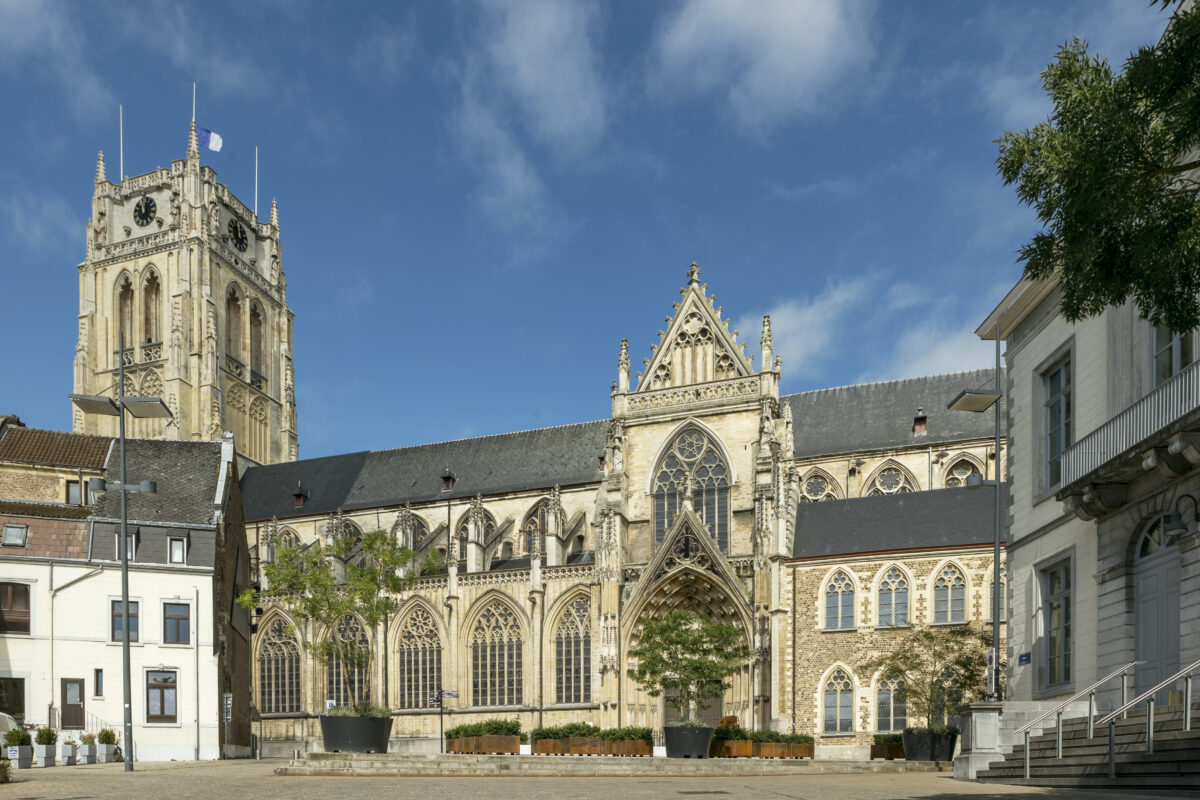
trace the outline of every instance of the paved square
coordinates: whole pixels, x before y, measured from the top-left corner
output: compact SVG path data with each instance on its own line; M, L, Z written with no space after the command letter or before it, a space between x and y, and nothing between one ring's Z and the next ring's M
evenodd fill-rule
M14 772L14 782L0 791L5 800L75 800L86 798L209 800L216 798L239 798L304 800L370 794L373 800L407 799L520 797L524 800L599 800L655 798L730 797L769 800L880 800L974 798L985 800L1023 797L1080 800L1113 800L1128 793L1024 788L960 782L943 773L865 774L818 774L795 777L727 778L710 779L647 778L345 778L276 777L272 771L286 761L252 761L140 763L132 774L124 773L122 764L89 765ZM1181 797L1174 795L1143 794L1138 797Z

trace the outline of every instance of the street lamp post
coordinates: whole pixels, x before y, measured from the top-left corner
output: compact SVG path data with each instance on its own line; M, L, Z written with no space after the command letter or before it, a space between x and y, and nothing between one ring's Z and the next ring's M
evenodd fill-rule
M101 491L120 487L120 544L122 600L121 610L124 710L125 772L133 771L131 663L130 646L128 565L129 551L127 503L127 492L156 493L156 484L150 480L142 481L137 488L129 487L127 479L125 415L126 409L134 418L171 418L171 412L161 398L127 398L124 394L124 342L123 331L118 334L118 378L116 399L101 395L69 395L73 403L81 412L119 417L119 447L120 483L107 482L102 478L89 479L89 490Z
M965 389L947 405L947 409L982 413L994 407L995 429L994 456L995 464L993 482L995 490L992 613L992 651L989 668L989 686L991 700L1001 700L999 663L1001 603L1000 554L1000 527L1001 511L1000 482L1000 437L1001 433L1000 404L1003 395L1001 387L1001 344L999 322L994 331L995 347L995 390ZM976 488L984 484L983 478L972 475L967 478L966 485L970 488Z
M451 522L451 501L450 494L456 482L456 476L448 466L441 475L442 485L441 491L447 495L447 504L446 563L448 575L450 570L451 559L458 557L452 551L453 544ZM446 691L443 685L439 685L437 692L439 712L439 729L440 751L445 753L444 721L444 706ZM445 604L450 605L449 598Z

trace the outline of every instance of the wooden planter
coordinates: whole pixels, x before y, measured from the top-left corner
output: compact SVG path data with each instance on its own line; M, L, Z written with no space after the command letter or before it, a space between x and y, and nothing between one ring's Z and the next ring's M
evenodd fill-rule
M870 750L870 757L872 760L877 759L884 759L889 760L900 759L904 759L904 748L902 744L896 745L871 745Z
M532 754L537 755L563 755L562 741L555 739L537 739L532 744Z
M713 740L710 747L710 757L728 758L751 757L754 753L754 742L747 740Z
M474 752L481 754L518 754L520 750L520 736L485 735L478 737L471 737L478 742Z
M599 737L567 737L564 741L565 747L563 752L568 755L603 755L604 741Z
M789 743L785 745L787 748L788 758L806 758L813 759L815 746L814 743Z
M629 757L650 757L653 753L653 746L651 741L640 739L633 740L619 740L605 741L602 753L606 755Z
M753 742L753 756L763 758L784 758L788 757L788 744L780 742Z

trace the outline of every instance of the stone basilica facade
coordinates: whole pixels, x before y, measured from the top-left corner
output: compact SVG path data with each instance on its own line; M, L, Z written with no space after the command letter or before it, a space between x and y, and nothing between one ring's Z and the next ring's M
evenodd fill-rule
M744 726L817 733L819 753L858 755L874 731L903 728L904 714L884 676L859 674L856 665L912 624L984 624L989 616L993 491L958 489L972 472L995 478L991 417L944 410L959 390L992 382L991 370L780 395L781 362L774 356L770 318L763 318L758 369L715 304L695 264L643 371L632 377L629 348L621 341L610 419L545 429L252 467L242 477L247 535L258 563L271 559L279 542L311 544L339 530L389 530L419 554L450 554L442 573L423 576L382 631L368 632L357 619L293 621L282 608L264 607L254 639L254 702L266 748L285 753L318 740L317 713L341 698L341 683L303 645L327 637L361 637L370 643L373 663L358 675L376 701L394 709L396 747L436 749L440 712L429 700L439 689L454 690L443 708L445 725L497 716L520 718L525 728L583 720L603 726L660 725L673 713L628 678L625 654L639 636L641 620L682 608L735 625L754 654L707 716L737 715ZM439 476L448 465L458 476L453 490L442 491Z

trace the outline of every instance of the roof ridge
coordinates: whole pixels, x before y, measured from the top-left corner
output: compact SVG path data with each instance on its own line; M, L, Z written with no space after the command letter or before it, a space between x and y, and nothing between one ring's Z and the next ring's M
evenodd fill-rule
M594 420L537 428L533 428L479 436L470 436L453 439L443 440L386 449L365 451L372 454L392 453L396 451L435 446L468 441L476 441L538 432L551 431L594 424L609 421L603 418Z
M101 439L110 440L116 437L93 434L79 433L72 431L65 431L28 427L23 426L21 427L12 427L6 428L6 433L22 432L29 433L46 433L90 439Z
M925 381L930 379L995 371L995 367L984 367L971 370L961 370L928 375L877 381L855 383L809 390L782 395L780 399L805 395L811 395L853 388L873 387L891 384L919 381Z
M54 507L84 508L95 504L81 504L56 501L52 501L18 498L0 497L0 502L7 502Z

